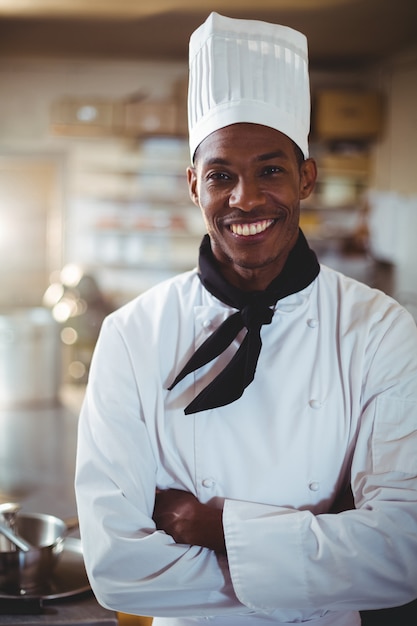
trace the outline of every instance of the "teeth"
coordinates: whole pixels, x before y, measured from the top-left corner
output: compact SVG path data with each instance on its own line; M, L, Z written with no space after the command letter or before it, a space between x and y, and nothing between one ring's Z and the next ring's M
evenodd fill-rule
M263 220L262 221L249 224L232 224L230 228L233 233L239 235L248 236L258 234L264 231L273 223L273 219Z

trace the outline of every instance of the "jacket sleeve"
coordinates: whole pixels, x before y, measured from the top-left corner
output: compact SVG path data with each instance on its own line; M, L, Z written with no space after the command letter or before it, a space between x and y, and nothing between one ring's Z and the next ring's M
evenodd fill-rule
M411 317L402 309L383 331L375 329L375 336L370 338L372 356L362 382L362 407L351 471L351 483L356 509L335 514L322 514L315 516L310 512L231 500L226 501L223 514L228 558L234 589L241 602L254 609L267 611L275 607L309 609L320 607L333 611L375 609L402 605L417 597L417 329ZM358 384L358 380L350 380L346 384ZM362 375L354 371L352 377Z
M198 547L176 544L171 537L155 529L152 517L156 484L156 463L149 440L145 422L142 417L141 398L135 379L135 372L123 337L110 318L105 321L94 354L87 391L80 417L75 485L82 543L87 573L93 590L99 602L108 608L129 613L155 616L237 614L250 611L239 603L233 591L226 559L218 557L210 550Z

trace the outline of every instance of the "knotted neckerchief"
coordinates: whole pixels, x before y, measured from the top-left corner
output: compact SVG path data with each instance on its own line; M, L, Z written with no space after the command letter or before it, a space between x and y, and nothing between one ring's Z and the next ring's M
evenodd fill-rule
M262 344L260 333L262 325L271 323L274 312L272 308L278 300L307 287L316 277L320 270L316 255L309 247L303 234L300 229L298 240L289 255L281 273L262 291L245 292L231 285L221 274L211 249L209 236L205 235L200 247L199 258L199 278L206 289L217 298L226 304L239 310L224 321L220 326L197 350L174 380L168 389L170 390L187 375L208 363L222 353L233 341L241 330L246 326L247 332L240 346L230 361L215 379L207 385L185 409L185 415L229 404L241 397L245 389L253 380Z

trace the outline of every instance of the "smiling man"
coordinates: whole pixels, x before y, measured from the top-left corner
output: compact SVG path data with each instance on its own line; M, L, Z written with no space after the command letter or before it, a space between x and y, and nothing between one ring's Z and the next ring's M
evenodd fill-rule
M97 344L79 427L76 489L85 562L92 589L103 606L128 613L154 616L154 626L187 626L210 623L226 626L267 626L306 622L319 626L357 626L361 611L405 604L417 596L417 330L412 317L391 298L320 264L299 228L300 202L313 191L317 168L308 153L309 91L306 37L286 27L254 21L236 20L212 14L190 39L189 123L191 163L187 176L191 198L202 213L208 231L200 246L198 268L154 287L105 319Z
M245 291L264 290L282 270L289 255L299 236L300 200L308 197L313 189L316 177L315 162L311 159L301 160L291 139L279 131L259 124L236 123L212 132L200 145L195 158L195 167L188 169L190 194L195 204L201 208L211 243L211 248L222 273L230 283Z

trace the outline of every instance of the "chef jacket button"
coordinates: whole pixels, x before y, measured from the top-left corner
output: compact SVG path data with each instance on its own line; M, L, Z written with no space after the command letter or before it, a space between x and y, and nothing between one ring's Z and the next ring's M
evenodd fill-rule
M313 400L310 400L309 404L312 409L316 409L316 410L321 408L322 404L319 400L315 399L311 399Z
M311 318L307 320L307 325L311 328L315 328L317 327L319 323L317 319L313 318Z
M319 482L314 481L310 483L309 484L309 489L312 491L318 491L320 487Z
M207 319L203 321L203 328L207 329L211 328L212 324L212 321L208 319Z
M202 483L203 487L208 488L210 488L214 486L215 484L215 480L212 478L206 478L202 480Z

